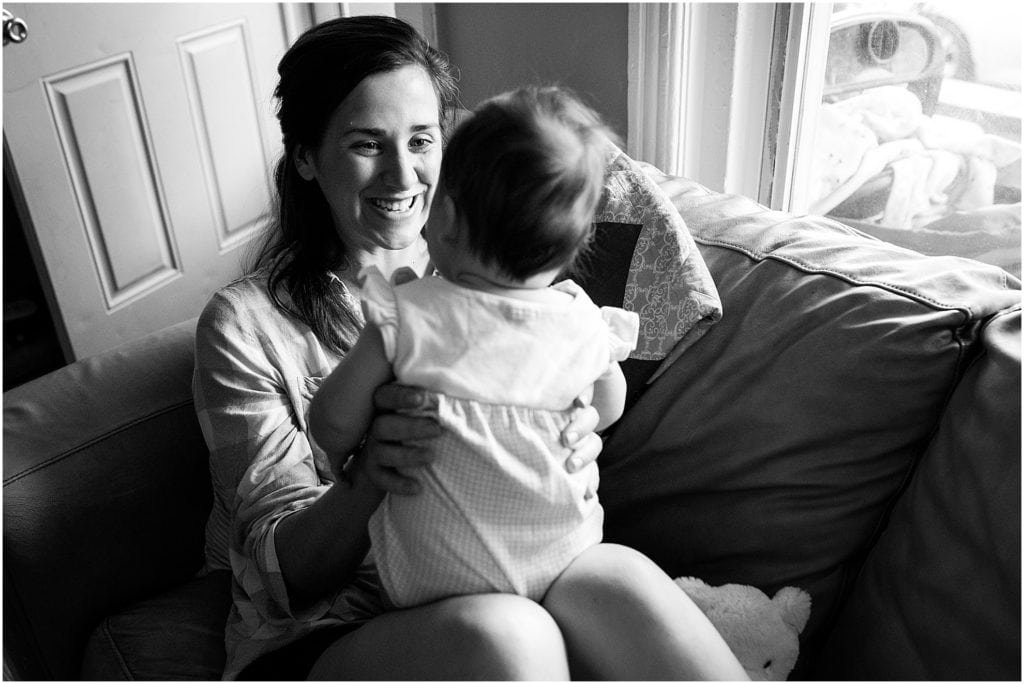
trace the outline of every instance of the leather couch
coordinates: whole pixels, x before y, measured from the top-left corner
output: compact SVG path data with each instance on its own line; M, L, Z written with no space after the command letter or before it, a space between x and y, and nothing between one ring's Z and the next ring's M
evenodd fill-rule
M682 215L716 286L722 316L656 377L650 362L626 363L631 406L607 438L601 461L601 496L607 512L606 538L637 546L674 575L696 575L711 584L737 582L774 590L799 585L814 599L794 679L1020 679L1020 414L1021 296L1019 280L995 267L957 258L927 257L881 242L828 219L785 214L648 169ZM206 449L192 407L193 320L53 372L4 394L4 654L8 677L28 679L217 679L223 664L223 627L231 593L228 571L202 572L204 524L211 502ZM618 231L605 241L589 285L602 303L619 304L637 233Z

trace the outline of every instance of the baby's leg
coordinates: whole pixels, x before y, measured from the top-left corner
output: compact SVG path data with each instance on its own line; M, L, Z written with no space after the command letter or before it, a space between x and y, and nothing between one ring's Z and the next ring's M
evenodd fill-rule
M747 675L724 641L703 613L690 599L653 561L631 548L612 544L600 544L582 553L553 583L542 602L558 624L566 642L573 678L616 680L746 680Z

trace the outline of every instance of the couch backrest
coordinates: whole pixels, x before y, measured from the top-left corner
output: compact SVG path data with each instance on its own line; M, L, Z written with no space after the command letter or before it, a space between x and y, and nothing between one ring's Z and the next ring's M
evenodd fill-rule
M993 316L1020 303L1020 282L999 269L963 259L926 257L871 238L830 220L775 212L743 198L713 193L681 178L664 188L680 211L713 276L722 302L722 318L638 396L634 407L614 426L601 457L601 497L606 513L605 537L643 550L673 576L692 574L712 584L749 583L771 593L788 584L806 589L813 597L811 618L802 635L800 675L805 677L839 613L864 557L883 530L890 511L940 425L945 408L979 348L983 325ZM962 651L955 656L968 663L971 655Z
M125 604L189 578L202 566L204 524L211 501L207 452L192 405L191 383L195 323L194 319L73 364L4 394L3 493L4 517L4 656L16 677L30 679L72 679L78 677L83 647L97 621Z

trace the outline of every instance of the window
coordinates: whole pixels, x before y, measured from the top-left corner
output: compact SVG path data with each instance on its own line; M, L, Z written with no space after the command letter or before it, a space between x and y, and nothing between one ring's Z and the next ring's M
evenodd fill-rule
M897 5L837 4L833 6L821 103L818 109L808 192L810 212L828 215L887 241L930 254L960 255L994 263L1020 276L1021 48L1021 11L1018 3L989 4L946 1Z
M958 0L937 0L924 3L684 3L631 5L630 152L670 173L688 176L715 190L745 194L777 209L827 215L877 237L924 253L964 256L992 263L1020 276L1021 11L1018 3L964 3Z

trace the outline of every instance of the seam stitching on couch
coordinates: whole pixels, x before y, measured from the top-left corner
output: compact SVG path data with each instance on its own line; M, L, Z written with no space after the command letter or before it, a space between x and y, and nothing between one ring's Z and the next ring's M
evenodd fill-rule
M104 636L115 658L125 677L129 680L136 680L121 652L110 630L109 618L103 620L102 629Z
M164 414L194 403L193 399L189 399L127 422L68 450L53 456L5 479L3 483L4 487L41 469L49 467L55 463L73 455L78 452L134 426Z
M695 241L701 244L724 247L744 254L755 260L773 260L788 264L808 273L817 273L833 276L856 285L877 287L899 293L911 298L945 310L956 310L967 314L969 318L974 318L975 313L970 306L944 303L917 292L890 283L861 280L849 274L804 262L798 259L773 253L757 253L736 244L720 240L694 237ZM1002 280L1004 289L1006 289L1005 276Z

